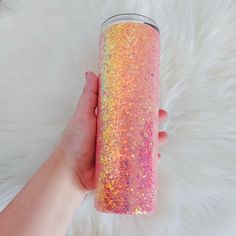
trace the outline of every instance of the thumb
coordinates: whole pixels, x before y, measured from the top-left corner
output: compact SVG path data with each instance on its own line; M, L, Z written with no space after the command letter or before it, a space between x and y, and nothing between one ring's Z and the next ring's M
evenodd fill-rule
M87 72L85 73L86 79L86 83L83 89L83 91L79 99L76 110L75 115L77 118L82 119L88 119L94 116L95 114L95 110L97 105L98 81L98 77L92 72Z

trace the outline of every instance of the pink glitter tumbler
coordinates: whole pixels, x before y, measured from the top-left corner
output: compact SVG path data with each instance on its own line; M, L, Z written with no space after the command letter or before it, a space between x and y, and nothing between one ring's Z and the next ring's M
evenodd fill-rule
M126 13L113 16L109 18L103 23L100 38L100 56L99 67L100 71L97 114L96 164L96 188L95 207L98 211L123 214L148 214L156 211L157 191L157 174L158 148L158 137L159 87L160 49L160 36L158 28L155 22L149 18L138 14Z

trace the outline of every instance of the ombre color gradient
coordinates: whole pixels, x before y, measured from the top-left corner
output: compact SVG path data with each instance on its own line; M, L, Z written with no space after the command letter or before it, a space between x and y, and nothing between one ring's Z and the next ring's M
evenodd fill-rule
M97 115L96 168L96 193L95 206L97 210L104 212L127 214L145 214L155 212L156 208L157 178L156 173L158 149L158 123L159 101L159 54L160 46L159 32L154 28L148 24L132 22L123 22L114 24L106 27L102 32L100 38L100 67L101 76L99 80L99 89Z

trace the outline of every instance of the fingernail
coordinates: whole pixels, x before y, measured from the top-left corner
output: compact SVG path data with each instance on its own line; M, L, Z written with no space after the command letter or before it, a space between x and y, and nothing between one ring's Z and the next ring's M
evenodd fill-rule
M88 82L88 78L89 72L87 71L85 72L86 84Z

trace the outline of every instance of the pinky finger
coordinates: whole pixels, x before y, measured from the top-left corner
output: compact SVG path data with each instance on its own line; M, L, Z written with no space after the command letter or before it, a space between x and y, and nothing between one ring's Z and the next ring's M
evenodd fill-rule
M158 161L158 165L160 163L161 157L160 153L158 153L158 158L157 156Z

